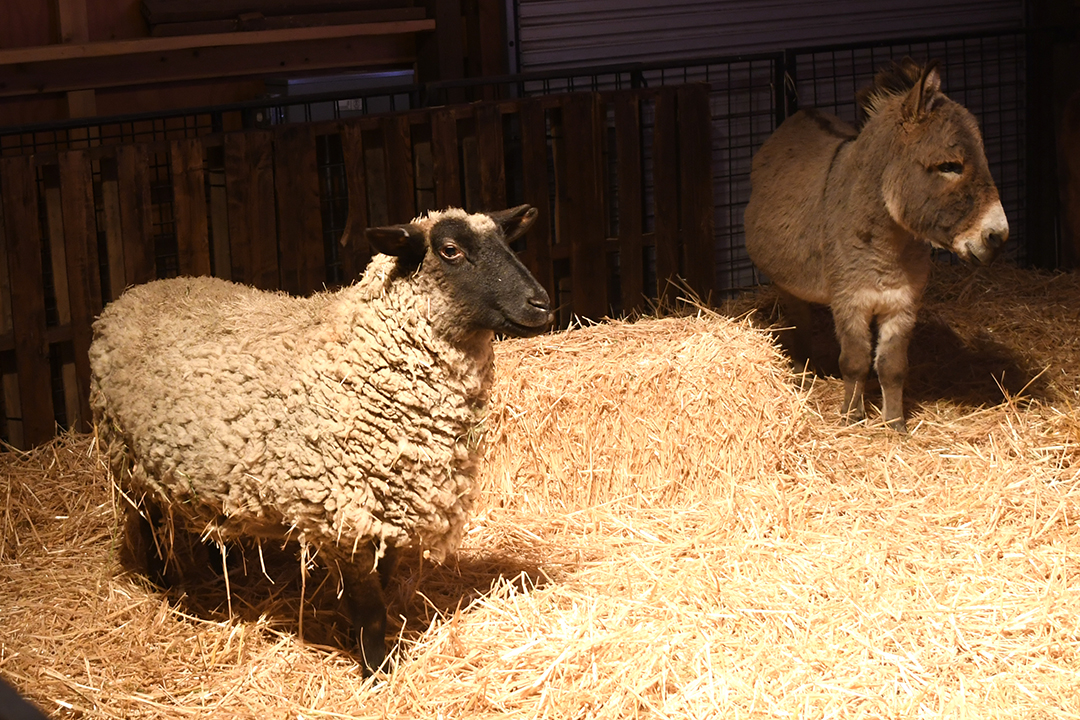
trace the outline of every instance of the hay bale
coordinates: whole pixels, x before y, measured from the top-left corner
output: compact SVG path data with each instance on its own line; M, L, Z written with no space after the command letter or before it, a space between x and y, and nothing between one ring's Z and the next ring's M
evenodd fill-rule
M706 311L693 316L610 322L527 339L500 342L496 348L497 378L485 426L488 442L482 470L482 495L510 506L563 511L616 501L633 505L684 504L708 499L746 478L767 478L783 474L786 460L807 429L804 402L770 336L746 323Z

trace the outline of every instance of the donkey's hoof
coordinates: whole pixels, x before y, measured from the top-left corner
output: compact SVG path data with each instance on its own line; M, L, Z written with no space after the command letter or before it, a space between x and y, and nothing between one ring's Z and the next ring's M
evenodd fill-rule
M886 424L889 429L902 434L907 434L907 430L905 420L902 418L896 418L886 421Z

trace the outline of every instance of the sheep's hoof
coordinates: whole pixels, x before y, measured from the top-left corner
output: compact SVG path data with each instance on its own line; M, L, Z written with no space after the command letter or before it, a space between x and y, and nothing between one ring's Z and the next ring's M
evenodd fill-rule
M359 639L358 644L361 652L363 664L367 675L372 675L389 670L388 657L385 646L385 618L381 621L370 621L365 626L356 628Z

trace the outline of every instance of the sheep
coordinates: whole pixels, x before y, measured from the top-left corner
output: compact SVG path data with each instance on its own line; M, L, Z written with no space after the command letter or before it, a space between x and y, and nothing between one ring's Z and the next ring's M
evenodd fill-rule
M398 548L417 546L437 562L456 549L475 496L478 428L493 378L493 335L528 336L544 331L552 317L548 294L508 247L536 219L536 209L524 204L501 212L469 214L459 208L430 212L406 224L366 230L374 256L360 280L339 290L299 298L207 277L166 278L131 288L107 306L93 325L91 399L98 441L127 510L126 547L150 563L168 563L176 527L220 543L245 538L297 541L340 579L364 665L372 673L384 665L386 612L383 594Z

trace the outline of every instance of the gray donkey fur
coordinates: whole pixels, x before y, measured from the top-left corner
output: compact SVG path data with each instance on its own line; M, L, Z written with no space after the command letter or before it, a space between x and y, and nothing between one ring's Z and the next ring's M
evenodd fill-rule
M940 78L935 62L923 67L908 58L878 72L873 84L859 93L859 103L867 118L859 130L834 116L810 109L794 114L775 131L754 157L751 176L752 192L745 213L746 246L752 260L780 290L785 309L796 326L796 361L809 356L809 302L830 305L841 349L840 364L845 390L841 413L849 423L865 419L863 392L871 364L874 322L877 329L877 349L873 361L882 387L884 421L895 430L905 430L902 396L908 366L907 350L931 264L931 247L943 248L972 263L988 263L1008 236L1008 224L984 154L982 138L972 113L940 92Z

